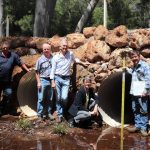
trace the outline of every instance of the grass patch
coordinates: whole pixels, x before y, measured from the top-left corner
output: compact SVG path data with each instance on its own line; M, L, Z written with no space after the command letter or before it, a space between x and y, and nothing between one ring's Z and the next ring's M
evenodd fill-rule
M53 127L52 132L52 133L57 134L64 135L68 133L68 125L64 123L60 123L62 124L58 124Z
M15 126L17 127L15 128L24 129L25 130L31 128L32 126L31 122L27 119L23 118L21 119L20 119L16 122Z

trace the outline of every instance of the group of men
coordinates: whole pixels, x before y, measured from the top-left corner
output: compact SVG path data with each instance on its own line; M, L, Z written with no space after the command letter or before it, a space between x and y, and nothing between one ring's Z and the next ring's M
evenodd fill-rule
M78 59L74 57L73 53L68 49L68 44L66 38L62 38L60 42L59 50L60 50L57 54L53 56L51 50L51 45L47 43L43 43L43 53L41 57L37 60L35 69L36 71L36 75L38 92L37 113L38 117L43 120L48 119L53 120L55 119L52 113L52 102L53 96L55 93L56 101L57 123L62 122L64 109L65 109L68 101L68 95L70 84L71 68L71 64L75 62L85 66L89 66L89 63L83 62ZM140 59L140 55L139 51L133 51L129 55L133 63L133 67L129 69L126 69L132 76L130 92L132 96L132 108L134 116L134 121L135 123L133 127L129 127L126 129L130 132L135 132L140 131L143 136L148 136L148 100L150 85L150 68L148 64L144 61ZM92 82L90 77L88 76L83 79L83 84L77 92L72 105L71 106L68 111L70 115L69 123L71 127L73 127L84 121L90 120L101 117L98 111L97 99L93 90L91 87ZM13 52L9 51L10 44L6 42L2 44L2 50L0 53L0 96L2 95L1 93L3 90L3 99L0 105L0 115L2 115L6 110L10 109L9 104L11 101L12 92L11 83L11 78L13 69L15 65L20 66L27 71L27 72L31 70L21 61L17 54Z
M51 45L47 44L48 43L43 44L43 55L37 60L35 69L36 71L36 75L38 91L38 95L37 112L39 118L43 120L47 119L54 120L54 116L52 114L52 102L53 96L55 93L56 101L56 109L57 115L56 122L58 123L62 122L63 118L63 114L66 109L68 101L68 95L70 84L71 68L71 64L75 62L84 66L90 65L88 64L90 63L80 61L78 58L75 58L72 52L68 50L68 44L66 39L62 38L60 42L59 50L60 50L53 58L51 50ZM83 80L84 84L83 85L77 93L74 102L72 106L76 106L69 109L70 115L70 126L73 126L83 120L90 120L92 116L99 115L96 102L95 101L95 96L93 91L91 87L92 82L90 78L91 77L85 77ZM91 102L92 99L92 104Z

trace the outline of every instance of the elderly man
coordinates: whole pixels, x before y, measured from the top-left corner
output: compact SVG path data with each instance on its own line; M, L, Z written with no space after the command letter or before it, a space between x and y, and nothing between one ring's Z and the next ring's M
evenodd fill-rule
M87 65L90 63L84 63L79 60L80 59L75 58L72 52L68 50L68 44L66 39L64 38L62 38L60 42L60 48L59 46L60 52L55 55L53 59L52 65L52 69L50 77L52 81L52 87L56 88L57 95L56 106L57 115L58 115L57 121L59 124L62 120L63 112L63 108L65 108L67 103L68 94L70 83L70 79L71 71L70 73L71 65L74 62L79 63L86 66Z
M140 55L139 51L134 51L130 52L130 57L133 63L133 68L129 69L127 69L128 72L132 74L132 79L131 84L130 93L132 96L132 108L134 115L134 120L135 124L134 127L129 127L126 129L130 132L135 132L140 131L143 136L148 136L147 130L148 124L148 98L150 86L150 66L144 61L140 59Z
M12 74L14 67L15 66L17 65L21 67L27 71L27 72L31 70L27 68L27 67L21 60L17 54L9 50L10 48L10 43L8 42L4 42L2 45L2 51L0 53L0 96L1 98L1 93L3 90L3 100L1 101L0 110L0 115L7 113L10 111L10 106L12 95L12 89L11 85L12 81Z
M54 118L52 114L51 115L52 103L53 91L51 87L51 81L49 76L50 76L52 65L52 57L53 59L51 52L51 45L44 43L43 46L43 53L41 57L37 60L36 65L36 69L35 67L36 73L37 85L38 91L38 95L37 110L37 114L40 120L44 120L48 118L51 120L54 120Z
M86 121L92 121L92 119L96 121L100 126L102 122L100 115L98 111L98 108L97 99L93 89L91 86L91 78L87 76L83 80L83 84L77 92L73 103L69 110L69 113L74 117L69 120L70 127L74 127L75 125L79 125L79 123L84 123Z

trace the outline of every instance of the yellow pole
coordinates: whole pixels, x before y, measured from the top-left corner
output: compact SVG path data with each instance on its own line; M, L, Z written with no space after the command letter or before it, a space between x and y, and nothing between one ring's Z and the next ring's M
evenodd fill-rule
M120 150L123 150L124 134L124 112L125 98L125 73L124 69L126 65L126 58L124 53L123 56L123 66L122 81L122 96L121 111L121 135L120 146Z

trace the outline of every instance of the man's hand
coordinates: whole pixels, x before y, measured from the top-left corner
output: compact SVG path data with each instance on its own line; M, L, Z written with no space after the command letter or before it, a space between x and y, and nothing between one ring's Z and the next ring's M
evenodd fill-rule
M32 68L30 68L29 67L28 72L30 72L34 69Z
M95 110L91 111L90 110L90 114L94 116L97 115L97 111L93 111Z
M38 90L40 90L42 86L41 87L41 82L38 82L37 85Z
M86 62L82 62L82 65L86 67L90 65L92 63Z
M51 86L52 88L56 88L56 86L54 80L51 80Z

